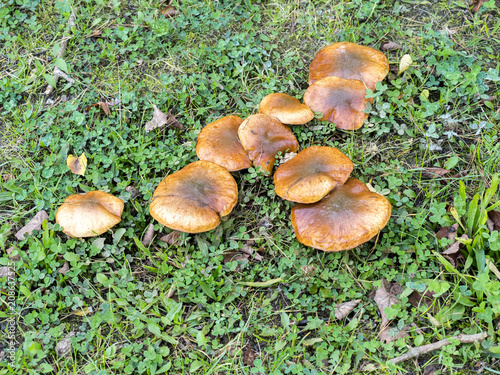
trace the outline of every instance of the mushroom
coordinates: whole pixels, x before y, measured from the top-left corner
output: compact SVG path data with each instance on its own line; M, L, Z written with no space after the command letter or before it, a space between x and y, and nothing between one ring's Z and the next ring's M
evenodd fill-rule
M337 128L345 130L358 130L363 124L363 122L369 115L363 111L366 107L366 103L374 99L365 99L366 90L362 82L357 80L349 80L336 77L326 77L312 84L307 90L304 96L304 100L309 107L314 111L323 113L321 120L325 120L336 124Z
M319 201L333 189L337 186L345 183L353 169L354 165L348 157L336 148L324 146L311 146L298 153L294 158L279 166L274 175L274 181L276 194L287 200L300 203L314 203Z
M242 122L238 130L238 135L241 143L255 166L260 166L265 171L271 173L274 165L275 157L278 152L283 152L287 151L296 152L299 146L297 140L288 126L284 125L276 118L272 116L264 114L256 114L250 116Z
M231 115L219 119L206 125L201 131L198 137L196 148L196 153L200 159L213 162L228 169L230 171L235 171L248 168L252 166L252 162L241 144L238 135L238 129L243 120L237 116Z
M309 85L328 76L334 76L345 79L353 79L362 81L369 89L374 90L376 82L381 81L386 77L389 71L389 67L387 57L381 52L369 47L363 46L348 42L338 42L320 49L309 66Z
M196 233L208 231L218 226L220 222L220 218L229 214L237 203L238 191L237 184L227 169L212 162L200 160L189 164L185 167L162 180L154 192L149 209L151 216L166 227L176 230L189 233Z
M289 95L282 93L274 93L266 96L261 100L259 107L259 112L265 114L271 115L279 119L283 124L296 125L306 124L314 118L314 114L308 106L302 103L297 99Z
M349 178L345 184L337 186L333 191L322 200L311 205L297 204L292 210L291 219L298 241L306 245L325 251L335 251L348 250L356 247L374 237L387 223L390 217L392 207L388 200L381 195L370 191L364 183L354 178Z
M56 222L63 227L63 232L72 237L91 237L99 235L103 233L120 222L124 206L124 202L120 199L110 194L100 191L92 191L84 194L76 194L68 196L56 212Z

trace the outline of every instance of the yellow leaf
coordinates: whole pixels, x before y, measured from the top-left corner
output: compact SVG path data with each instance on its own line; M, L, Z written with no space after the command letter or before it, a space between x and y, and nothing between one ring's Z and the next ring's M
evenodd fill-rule
M81 316L85 316L93 313L93 310L88 308L89 307L85 307L82 309L74 312L73 315Z
M68 155L67 160L67 164L70 169L72 173L84 176L87 165L87 159L84 152L79 156L81 157L76 157L72 155Z
M398 74L400 74L402 73L410 67L413 61L410 55L408 54L406 54L402 56L399 67L399 71Z

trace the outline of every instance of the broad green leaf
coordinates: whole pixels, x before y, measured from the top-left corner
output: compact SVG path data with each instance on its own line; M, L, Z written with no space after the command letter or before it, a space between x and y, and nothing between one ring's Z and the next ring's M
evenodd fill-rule
M67 65L64 59L60 58L56 58L55 61L55 63L59 69L66 73L69 73Z
M214 300L218 300L217 299L216 295L212 288L207 285L207 284L201 281L200 280L199 284L205 294L210 298Z
M53 87L56 88L57 84L56 81L52 75L48 74L44 74L44 77L48 84Z
M76 254L72 252L68 252L63 255L64 259L70 262L75 261L79 261L81 258Z

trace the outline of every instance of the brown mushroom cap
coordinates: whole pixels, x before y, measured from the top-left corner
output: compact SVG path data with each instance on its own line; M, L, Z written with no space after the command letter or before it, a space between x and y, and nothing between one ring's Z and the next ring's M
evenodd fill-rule
M321 146L311 146L298 153L295 157L278 167L274 175L274 181L276 194L285 199L300 203L314 203L319 201L330 192L333 188L346 182L354 166L351 160L339 150L333 147Z
M296 125L305 124L314 118L314 114L308 106L302 103L297 99L289 95L282 93L274 93L266 96L261 100L259 107L259 112L265 114L271 115L279 119L284 124Z
M103 233L120 222L124 206L124 202L120 199L110 194L100 191L92 191L84 194L76 194L68 196L56 212L56 222L62 226L65 233L72 237L90 237L99 235Z
M243 120L237 116L231 115L226 116L206 125L201 131L198 137L196 148L196 153L200 159L213 162L228 169L230 171L235 171L248 168L252 166L252 162L241 144L238 137L238 129Z
M349 178L345 184L337 187L327 196L322 200L316 203L308 205L298 204L292 210L291 219L298 241L308 246L327 251L340 251L354 248L374 237L387 223L391 214L391 205L386 198L369 190L364 183L354 178Z
M387 57L381 52L369 47L363 46L348 42L338 42L320 49L314 58L310 66L309 73L309 83L310 85L319 80L329 76L334 76L345 79L353 79L362 81L369 88L374 90L376 82L381 81L386 77L389 71L389 67Z
M290 128L283 124L276 118L272 116L264 114L256 114L248 117L240 126L238 130L238 135L241 142L255 166L261 166L264 171L272 172L276 155L279 151L284 152L287 150L293 152L297 151L299 146L297 141Z
M304 96L304 100L313 111L323 113L321 120L325 120L336 124L337 128L345 130L357 130L363 125L363 121L369 116L364 111L366 104L370 100L365 98L366 94L365 88L361 81L343 79L336 77L326 77L312 84L307 90Z
M227 169L211 162L201 160L189 164L180 170L166 177L155 190L152 201L149 207L150 214L160 223L174 230L191 233L196 233L208 231L218 226L220 222L220 217L228 215L237 203L238 191L237 184Z

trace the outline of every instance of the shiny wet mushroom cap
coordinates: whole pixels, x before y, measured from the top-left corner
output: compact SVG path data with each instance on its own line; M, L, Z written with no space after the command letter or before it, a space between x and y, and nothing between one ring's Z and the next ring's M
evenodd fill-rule
M389 71L389 67L387 57L381 52L369 47L363 46L348 42L338 42L320 49L310 65L309 74L309 85L328 76L334 76L345 79L361 80L368 88L374 90L376 82L381 81L386 77Z
M264 114L256 114L248 117L239 127L238 134L241 143L256 167L259 166L265 171L272 172L276 155L279 151L283 152L287 151L296 152L299 146L297 141L290 128L283 124L276 118L272 116Z
M72 237L91 237L99 235L103 233L120 222L124 204L122 200L110 194L100 191L93 191L83 194L76 194L68 196L56 212L56 222L62 226L65 233Z
M296 125L306 124L314 118L314 114L308 106L302 103L297 99L289 95L282 93L274 93L266 96L262 99L259 105L259 112L265 114L271 115L279 119L283 124Z
M312 84L307 90L304 96L304 100L313 111L323 113L321 120L329 121L331 123L335 123L337 127L343 130L357 130L362 126L364 121L369 115L364 112L367 102L372 100L365 98L366 94L365 88L361 81L343 79L336 77L327 77Z
M162 180L154 193L149 209L150 213L157 221L171 229L189 233L196 233L208 231L218 226L220 222L220 218L229 214L237 203L238 191L237 184L227 169L211 162L200 160L192 163Z
M238 129L243 120L237 116L226 116L206 125L199 134L196 148L196 152L200 160L210 161L226 168L230 171L235 171L248 168L252 166L252 162L241 144L238 137Z
M298 153L295 157L278 167L274 175L274 181L276 194L283 198L294 202L303 203L313 203L317 202L330 192L333 188L346 182L354 166L350 159L338 149L332 147L322 146L311 146Z
M352 249L376 236L381 229L385 227L391 215L391 205L387 199L381 195L370 191L365 184L354 178L349 178L346 183L337 187L321 201L310 205L298 204L292 209L291 219L298 241L306 245L325 251L338 251Z

